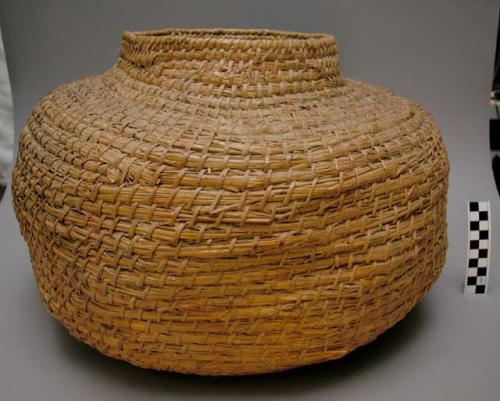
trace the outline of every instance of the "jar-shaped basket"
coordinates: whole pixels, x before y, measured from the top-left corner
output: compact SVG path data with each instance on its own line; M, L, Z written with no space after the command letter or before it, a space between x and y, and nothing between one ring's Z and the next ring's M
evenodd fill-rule
M341 74L335 39L328 35L273 31L212 29L208 30L169 30L124 33L118 62L104 73L59 87L36 104L22 132L13 181L14 204L21 231L28 244L41 299L51 314L75 337L107 355L142 367L207 375L225 375L270 372L338 358L373 339L400 320L424 296L438 276L445 261L448 160L437 126L424 109L382 88L346 78Z

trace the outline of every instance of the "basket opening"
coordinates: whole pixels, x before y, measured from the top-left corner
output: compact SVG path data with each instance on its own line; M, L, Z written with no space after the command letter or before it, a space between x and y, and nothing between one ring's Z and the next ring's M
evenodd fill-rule
M234 29L214 28L212 29L167 29L147 31L137 32L125 32L129 36L133 36L140 40L140 37L160 38L187 38L194 39L203 38L204 40L211 39L229 39L251 41L253 40L260 41L266 40L271 41L284 40L301 41L313 39L333 39L331 35L320 33L305 33L284 31L264 29Z
M136 32L124 32L118 66L132 77L152 84L175 88L212 96L243 97L247 98L272 96L318 90L343 84L335 40L332 35L317 33L304 33L259 29L170 29Z

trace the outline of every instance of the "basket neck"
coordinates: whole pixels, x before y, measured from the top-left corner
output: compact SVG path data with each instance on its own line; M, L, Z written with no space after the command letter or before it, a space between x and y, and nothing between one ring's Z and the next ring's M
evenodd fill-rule
M124 33L117 67L133 78L150 84L202 95L251 98L274 96L313 91L343 84L335 40L332 36L324 34L304 34L281 31L259 30L240 30L218 29L192 30L173 29L169 30Z

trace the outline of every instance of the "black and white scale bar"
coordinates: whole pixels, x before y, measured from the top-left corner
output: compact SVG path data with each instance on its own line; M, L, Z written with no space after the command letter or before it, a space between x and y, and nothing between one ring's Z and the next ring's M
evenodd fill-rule
M465 286L465 294L486 294L488 289L489 264L490 250L490 201L475 201L468 204L468 256Z

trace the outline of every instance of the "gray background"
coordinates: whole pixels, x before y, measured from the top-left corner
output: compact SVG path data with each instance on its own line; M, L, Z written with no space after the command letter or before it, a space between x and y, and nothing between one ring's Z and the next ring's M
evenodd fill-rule
M29 111L40 98L59 84L101 72L112 64L117 57L121 31L173 27L262 27L334 34L338 40L343 72L348 76L389 87L398 93L426 106L441 127L451 162L448 221L450 245L445 270L428 297L400 324L373 343L338 361L273 375L237 378L204 378L142 370L104 357L69 337L42 309L33 280L27 250L20 236L12 211L9 192L0 206L0 401L58 400L129 400L236 399L413 400L496 401L500 399L500 274L497 270L500 258L496 251L500 204L492 176L488 143L489 95L491 84L499 5L497 0L385 1L274 1L132 0L98 1L1 0L0 18L13 86L16 132L21 127ZM493 224L490 294L484 297L468 298L462 296L466 254L466 203L470 200L491 200Z

